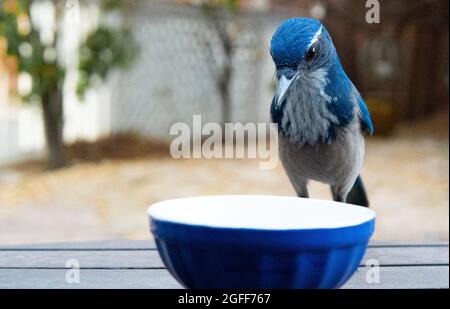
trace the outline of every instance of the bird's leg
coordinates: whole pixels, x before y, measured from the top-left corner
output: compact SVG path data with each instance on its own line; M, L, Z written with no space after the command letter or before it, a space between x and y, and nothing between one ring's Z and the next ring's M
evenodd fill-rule
M309 195L307 187L307 182L305 181L299 182L297 181L295 186L295 190L297 194L298 197L305 198L309 198Z
M348 190L343 190L342 186L336 185L331 185L331 190L333 198L333 200L339 202L346 203L348 192Z

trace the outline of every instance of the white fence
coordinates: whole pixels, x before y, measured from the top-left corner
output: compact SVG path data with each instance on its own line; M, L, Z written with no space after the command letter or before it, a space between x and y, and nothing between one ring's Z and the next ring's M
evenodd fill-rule
M44 143L44 138L42 120L39 108L35 106L9 106L5 107L0 107L0 164L23 159L29 156L35 155L43 151Z
M42 156L45 150L45 142L44 127L40 107L35 105L9 104L0 107L0 165L14 162L38 156ZM109 122L110 118L109 108L110 100L108 99L109 91L108 86L103 88L88 92L85 102L81 103L74 99L71 94L66 94L64 106L64 136L65 142L69 143L79 139L88 140L94 140L99 137L109 134L110 130Z

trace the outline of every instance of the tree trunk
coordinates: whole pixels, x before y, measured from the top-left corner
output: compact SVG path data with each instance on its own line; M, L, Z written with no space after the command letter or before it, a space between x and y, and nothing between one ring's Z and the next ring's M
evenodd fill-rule
M51 89L42 96L42 106L47 147L48 155L48 167L51 169L56 169L64 166L66 163L64 155L63 130L63 112L62 95L59 88L55 87L54 89Z
M232 106L230 88L233 72L233 66L234 42L233 38L228 31L228 28L231 27L234 21L229 19L227 12L223 7L213 9L209 14L210 21L218 36L224 53L224 62L222 67L217 75L216 80L217 89L218 89L221 100L221 106L222 128L224 129L226 123L232 122L231 121ZM211 55L213 52L210 48Z
M222 124L225 125L225 123L231 122L231 103L230 87L232 70L231 66L227 64L224 68L223 74L219 82L219 90L221 98L222 111Z
M219 33L221 33L221 42L223 47L224 55L224 65L218 81L218 87L222 102L222 122L223 124L231 122L232 118L231 111L232 113L232 105L231 86L233 71L233 41L231 37L226 33L226 29L222 29Z

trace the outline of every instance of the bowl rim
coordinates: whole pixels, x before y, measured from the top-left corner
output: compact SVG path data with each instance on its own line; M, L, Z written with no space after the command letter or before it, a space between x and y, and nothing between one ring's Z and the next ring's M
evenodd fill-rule
M209 195L185 197L170 199L157 202L148 207L147 212L151 225L158 222L181 226L221 230L242 231L280 232L311 231L323 231L344 229L359 226L376 220L376 213L371 209L361 206L337 202L329 200L325 200L308 198L301 198L292 196L270 195L245 195L237 194L235 195ZM159 217L157 213L160 208L168 204L175 203L182 201L187 201L200 200L219 198L240 198L238 197L263 199L268 198L294 201L298 201L299 199L311 204L318 203L342 207L351 207L360 211L368 212L369 216L366 220L362 220L357 223L325 227L321 226L315 227L284 227L277 227L279 228L264 227L232 226L222 225L216 225L200 223L193 223L167 219Z

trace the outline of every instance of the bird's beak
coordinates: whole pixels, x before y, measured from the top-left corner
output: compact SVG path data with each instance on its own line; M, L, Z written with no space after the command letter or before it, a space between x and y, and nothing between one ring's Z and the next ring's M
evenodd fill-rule
M277 88L275 96L275 101L278 106L282 103L288 91L292 84L298 77L298 73L293 71L291 71L287 73L289 74L282 74L286 72L281 72L280 76L278 79L277 84Z

